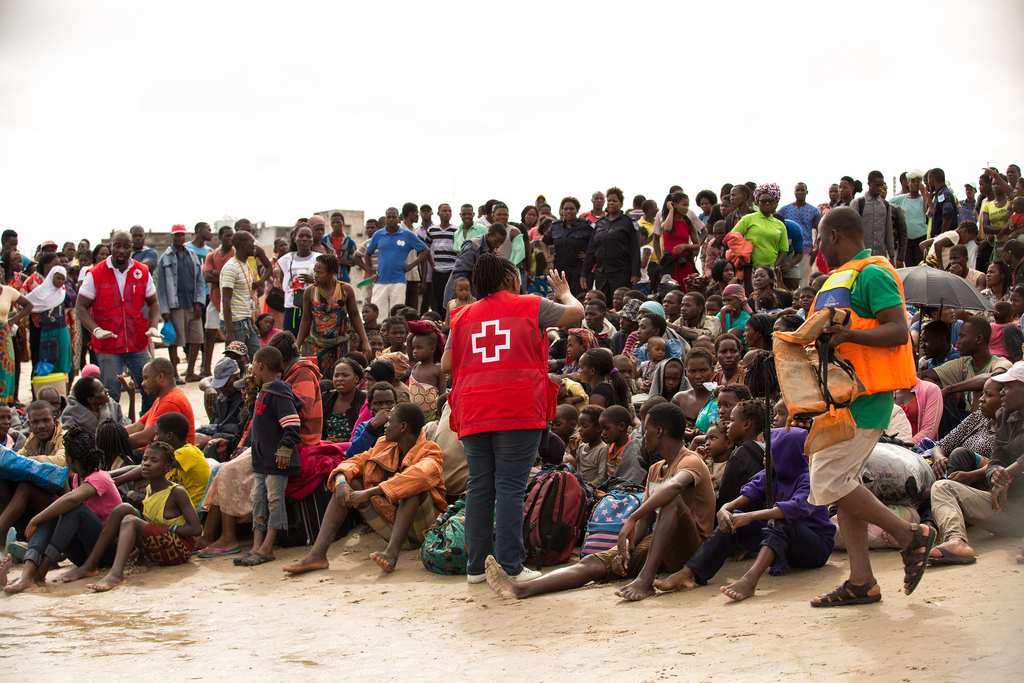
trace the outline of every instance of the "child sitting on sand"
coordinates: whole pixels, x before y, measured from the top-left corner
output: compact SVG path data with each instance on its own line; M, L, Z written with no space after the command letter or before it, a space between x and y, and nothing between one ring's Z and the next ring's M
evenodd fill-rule
M718 513L718 528L704 543L680 571L662 581L655 581L654 586L661 590L688 589L707 584L737 549L759 552L755 562L740 580L720 589L731 600L742 600L753 595L759 579L768 568L774 577L789 565L801 568L819 568L827 562L834 545L835 527L829 519L827 506L816 506L808 503L809 473L804 448L807 432L798 428L777 428L772 430L772 507L766 509L766 477L764 469L743 487L739 496L722 507Z
M16 593L33 588L45 581L48 572L63 554L76 565L82 565L89 556L104 525L111 513L121 502L121 498L109 474L100 470L106 455L96 448L93 436L88 430L72 425L63 435L66 463L72 475L72 491L61 497L31 519L25 532L28 542L21 578L3 589L8 593ZM101 560L102 566L110 566L114 560L112 546Z
M454 311L459 308L476 302L476 298L471 293L471 284L469 279L463 276L455 278L454 285L454 292L455 298L448 302L444 324L446 328L450 328L451 316Z
M283 358L277 347L262 347L254 356L251 372L253 380L261 387L254 406L251 429L251 447L254 482L252 495L253 513L253 549L233 562L237 566L255 566L274 560L273 547L277 532L288 528L285 493L289 477L300 473L300 464L297 446L301 439L299 411L303 405L294 395L290 385L280 379L283 372Z
M141 516L131 504L123 503L112 511L88 558L79 568L62 578L68 582L96 575L98 566L108 549L116 542L116 552L108 574L101 580L86 587L98 592L107 591L125 583L124 569L134 548L140 551L152 562L161 566L170 566L188 562L193 551L195 538L203 530L186 489L167 480L166 476L174 466L174 448L163 442L154 442L148 446L143 456L141 468L144 476L149 482Z
M443 353L444 341L439 332L428 323L423 321L413 321L407 324L411 332L409 344L411 348L411 357L414 364L408 383L411 400L423 410L426 422L435 421L437 406L441 397L446 394L447 385L446 377L438 363Z
M608 447L601 438L600 418L604 409L598 406L587 406L579 415L579 431L578 435L571 437L568 444L566 461L572 464L585 483L595 488L599 487L608 478L607 471L607 459Z
M764 447L757 439L761 436L765 428L765 413L764 406L759 400L746 399L741 401L732 409L727 434L728 439L738 445L728 460L722 474L717 499L719 508L726 503L737 498L742 487L752 480L756 474L764 469Z
M355 454L335 468L328 477L328 487L335 491L327 507L317 539L309 553L295 564L284 567L284 571L296 574L330 567L326 554L350 508L355 508L366 523L388 542L385 551L371 553L370 557L385 573L394 571L400 550L420 547L436 516L447 508L443 478L443 456L437 444L426 439L423 433L424 419L422 410L413 403L398 403L389 413L384 436L369 451Z
M561 568L530 581L513 581L491 555L486 560L487 583L499 596L517 599L584 586L593 581L598 582L620 577L636 577L632 583L614 592L626 600L641 600L655 593L653 582L658 570L679 571L712 531L714 519L714 494L710 481L710 474L700 458L682 445L687 421L682 410L674 404L666 403L652 407L645 418L644 440L649 453L663 455L664 459L650 466L643 504L629 516L620 533L617 547L584 558L572 566ZM653 531L647 533L653 521Z
M702 456L711 473L713 487L717 496L720 486L721 479L734 446L733 442L728 438L726 429L716 421L710 425L706 433L703 444L696 449L698 454Z

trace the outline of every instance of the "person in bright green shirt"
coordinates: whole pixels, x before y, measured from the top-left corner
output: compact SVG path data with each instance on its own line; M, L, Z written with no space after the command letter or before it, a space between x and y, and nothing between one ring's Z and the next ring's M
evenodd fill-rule
M752 269L761 266L777 267L787 256L789 248L788 236L785 224L773 215L779 198L764 186L759 186L755 193L758 211L742 216L732 230L754 244L751 257Z
M454 249L457 253L461 248L462 243L480 235L486 234L487 227L474 221L475 214L475 210L472 204L464 204L460 210L460 217L463 221L456 229L453 246Z
M910 594L917 586L927 566L927 559L936 538L936 531L926 525L908 523L889 510L861 482L861 472L888 423L894 403L893 391L862 395L849 406L856 425L854 437L810 454L810 503L816 505L837 505L838 525L846 541L850 570L849 578L839 587L812 600L814 607L873 603L881 600L881 591L872 572L868 550L867 533L869 523L880 527L901 545L904 564L904 592ZM826 213L819 226L820 250L830 268L836 271L819 292L815 307L838 302L838 307L851 309L862 318L874 318L880 325L852 331L849 326L831 325L824 329L831 337L831 347L848 344L881 349L893 349L909 344L909 330L905 304L894 276L885 268L871 264L862 269L849 289L843 288L840 279L855 273L844 269L844 264L870 256L870 250L865 248L863 222L856 210L848 207L837 207ZM841 300L848 291L849 305Z

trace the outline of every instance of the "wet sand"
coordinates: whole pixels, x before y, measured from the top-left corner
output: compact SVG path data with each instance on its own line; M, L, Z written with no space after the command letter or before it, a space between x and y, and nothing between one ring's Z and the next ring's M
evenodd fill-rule
M1013 563L1018 539L997 539L982 531L971 535L980 559L976 565L930 568L913 596L901 594L902 566L898 552L873 551L872 560L884 595L881 604L828 609L810 608L809 599L840 584L847 573L847 555L839 550L819 571L788 570L780 577L764 577L754 598L733 604L717 588L739 578L752 562L728 563L710 585L687 593L661 594L637 604L614 597L615 584L598 585L518 602L498 598L485 584L468 586L464 577L445 577L425 571L415 550L402 553L395 573L383 574L367 556L386 547L383 540L359 526L330 548L331 569L294 577L283 574L281 567L305 554L305 548L278 549L276 561L254 568L233 567L232 558L194 559L179 567L129 568L127 585L101 595L90 592L83 581L65 585L58 580L72 565L53 570L45 587L17 596L0 595L0 680L91 681L148 677L153 680L354 680L358 675L386 679L462 681L509 677L518 680L582 680L613 675L617 681L643 681L681 677L701 681L823 680L942 681L1022 680L1024 671L1019 647L1024 633L1024 567ZM186 386L201 422L203 413L196 383Z

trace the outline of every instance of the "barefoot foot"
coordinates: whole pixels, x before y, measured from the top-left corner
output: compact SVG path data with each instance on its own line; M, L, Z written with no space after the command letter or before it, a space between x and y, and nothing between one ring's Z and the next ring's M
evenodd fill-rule
M23 576L13 583L4 587L4 592L8 594L16 594L28 590L30 590L37 587L37 584L31 578L27 578Z
M122 575L122 577L115 577L109 574L98 582L93 584L88 584L86 587L97 592L105 592L122 585L126 582Z
M393 572L398 558L393 558L385 553L374 552L369 555L369 559L373 560L384 572L389 573Z
M974 549L961 539L954 539L944 543L933 547L929 554L929 558L936 558L940 559L952 556L959 558L974 558L975 554Z
M66 583L76 581L81 579L88 578L98 575L98 571L94 569L86 569L82 567L79 567L71 572L61 577L61 580Z
M0 564L0 586L7 586L7 579L13 560L10 554L6 554Z
M721 587L721 592L734 601L740 601L745 599L754 595L756 586L756 582L744 576L744 577L728 586Z
M282 571L297 575L312 571L330 568L329 562L324 558L315 558L308 555L293 564L282 567Z
M518 591L524 584L519 584L511 579L496 560L492 556L488 556L485 565L486 580L491 589L502 598L519 599Z
M698 587L694 575L686 566L681 570L663 580L654 580L653 585L656 589L667 592L676 591L681 589L686 590L692 589Z
M652 595L656 592L652 584L638 578L629 584L615 591L615 595L626 600L633 601L640 601Z

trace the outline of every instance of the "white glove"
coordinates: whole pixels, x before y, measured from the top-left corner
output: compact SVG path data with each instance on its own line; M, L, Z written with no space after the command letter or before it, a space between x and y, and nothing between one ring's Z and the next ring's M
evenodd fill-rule
M97 327L94 330L92 334L93 338L100 339L112 338L116 336L114 333Z
M163 337L162 333L155 327L150 327L147 332L147 336L156 339L162 339Z

